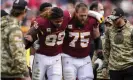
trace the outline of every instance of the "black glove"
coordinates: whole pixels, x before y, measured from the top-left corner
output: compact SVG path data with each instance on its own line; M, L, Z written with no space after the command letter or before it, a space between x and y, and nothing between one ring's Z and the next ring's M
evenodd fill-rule
M96 53L97 53L97 57L102 60L104 59L103 55L103 51L101 50L97 50Z

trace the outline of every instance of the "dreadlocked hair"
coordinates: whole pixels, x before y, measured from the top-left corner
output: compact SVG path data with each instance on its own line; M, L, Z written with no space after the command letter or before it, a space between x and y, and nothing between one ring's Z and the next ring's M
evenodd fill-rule
M51 14L51 10L48 10L43 12L39 15L44 18L49 18Z
M51 19L55 19L63 17L63 13L62 9L57 7L53 7L53 8L49 10L44 12L41 14L39 15L45 18Z

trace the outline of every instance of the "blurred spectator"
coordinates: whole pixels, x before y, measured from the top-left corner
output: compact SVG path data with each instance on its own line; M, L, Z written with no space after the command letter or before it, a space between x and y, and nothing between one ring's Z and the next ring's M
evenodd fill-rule
M1 10L1 17L8 15L8 14L5 10Z
M26 0L30 3L28 4L31 9L30 13L29 11L26 17L25 22L22 24L26 26L30 26L30 24L31 20L37 16L38 14L38 10L41 4L41 3L45 2L49 2L50 3L54 6L58 6L64 9L67 9L71 12L73 12L74 8L73 10L75 4L80 1L81 2L83 2L89 5L89 7L92 2L93 1L97 1L102 3L105 9L104 8L105 15L104 15L105 17L109 15L110 15L112 9L113 9L117 6L122 7L123 10L127 13L126 16L129 21L133 24L133 1L131 0L116 0L118 1L110 0ZM10 3L14 0L2 0L1 3L1 9L5 9L6 4L12 4ZM9 8L7 11L8 11L7 13L9 12Z
M92 2L92 4L90 6L90 10L96 11L97 12L104 16L104 9L103 5L99 2L95 1L96 2ZM99 29L102 36L104 32L104 25L105 24L101 23Z
M104 11L103 6L102 4L96 1L93 1L95 2L91 2L93 3L91 4L89 9L93 11L95 11L103 15L104 15ZM94 45L94 41L92 39L91 44L91 49L90 53L91 59L93 57L94 51L96 48L95 49L96 45ZM101 23L99 29L101 35L102 35L104 31L104 27L103 23ZM101 43L101 40L100 41ZM102 47L101 46L101 48L102 48Z
M133 23L133 0L127 0L123 0L120 5L121 8L123 9L128 20L131 21L132 25ZM132 3L130 2L132 1Z
M110 79L113 80L133 80L133 60L132 62L133 58L133 54L132 56L133 50L133 28L129 21L125 19L124 11L120 8L115 8L113 11L111 16L109 17L111 18L113 22L113 26L109 29L106 31L105 36L105 42L104 47L105 47L104 51L105 50L104 56L105 60L103 67L106 69L107 68L109 68Z
M66 4L67 9L70 13L73 17L73 14L75 10L75 8L76 0L68 0L67 5Z
M2 0L2 4L3 2L1 12L1 17L5 16L9 14L10 14L11 8L12 8L13 0Z

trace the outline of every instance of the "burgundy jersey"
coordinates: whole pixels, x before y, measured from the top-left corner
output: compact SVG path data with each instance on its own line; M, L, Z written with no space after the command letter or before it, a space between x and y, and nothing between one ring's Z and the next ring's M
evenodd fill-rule
M63 19L64 19L62 24L60 28L59 26L58 28L53 25L50 21L51 20L46 19L42 17L40 17L36 18L36 24L32 25L41 33L36 33L40 35L36 35L38 36L38 38L34 38L33 36L34 41L38 39L39 48L37 49L36 53L44 54L45 55L49 56L53 56L58 54L62 52L62 48L63 40L65 36L65 30L67 26L69 21L70 21L70 16L68 12L66 11L64 11L64 15Z
M70 21L66 30L66 36L64 40L63 47L63 51L64 53L69 55L73 57L82 58L88 56L90 51L90 46L91 48L90 43L93 38L93 34L92 36L93 31L93 27L97 27L98 24L96 19L92 17L88 17L87 23L84 25L82 26L84 27L79 27L77 24L79 23L74 19L73 19Z

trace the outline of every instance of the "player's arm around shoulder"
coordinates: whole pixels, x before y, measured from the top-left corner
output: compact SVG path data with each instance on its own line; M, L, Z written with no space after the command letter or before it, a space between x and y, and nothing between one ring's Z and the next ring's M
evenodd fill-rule
M31 25L30 29L28 31L24 36L24 40L25 48L27 49L31 47L35 40L36 41L38 39L39 25L38 21L36 20L34 20Z
M91 20L92 25L93 29L93 39L95 39L99 37L100 37L99 24L100 24L96 18L90 17L89 17Z
M99 13L95 11L89 10L88 15L93 17L97 19L99 23L103 23L104 19L103 15L102 15Z
M26 57L24 45L23 40L23 35L21 31L17 26L12 32L11 30L11 33L9 35L9 45L11 53L13 60L14 64L13 62L13 65L15 67L13 71L12 69L12 73L17 73L15 72L22 73L22 75L27 76L29 76L29 73L26 62Z

